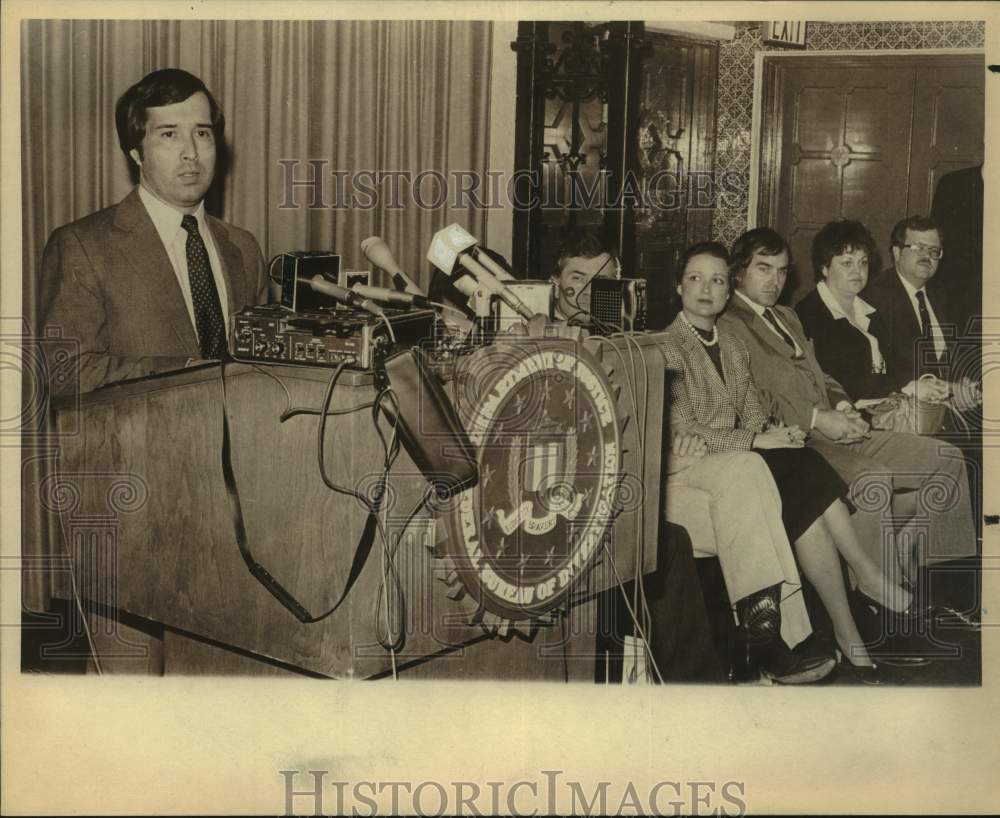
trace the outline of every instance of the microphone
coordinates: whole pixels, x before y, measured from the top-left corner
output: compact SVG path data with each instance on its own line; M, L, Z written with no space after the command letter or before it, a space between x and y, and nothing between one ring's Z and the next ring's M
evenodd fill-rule
M358 284L354 284L349 290L365 298L392 304L396 304L409 307L431 308L431 301L427 297L409 292L400 292L381 287Z
M497 296L520 315L527 320L535 316L531 309L488 270L485 266L475 259L469 250L477 245L476 239L457 224L453 224L435 233L427 257L429 261L448 275L452 274L456 262L469 272L482 287Z
M469 249L469 251L475 259L485 267L500 281L510 281L515 280L513 276L499 264L486 252L485 252L477 245Z
M316 292L326 295L343 303L359 307L379 317L384 317L383 310L374 302L358 293L329 282L321 275L317 274L310 279L298 279L309 286Z
M478 290L480 286L472 276L463 273L452 279L452 283L455 289L468 298L473 297Z
M418 285L401 269L388 246L380 236L370 236L361 242L361 249L367 260L375 266L390 274L394 285L399 290L421 296L425 295Z

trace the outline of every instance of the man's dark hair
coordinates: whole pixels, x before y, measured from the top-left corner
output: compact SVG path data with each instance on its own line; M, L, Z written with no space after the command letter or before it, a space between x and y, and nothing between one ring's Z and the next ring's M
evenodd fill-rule
M578 257L586 259L594 258L604 253L610 254L613 263L617 260L618 254L612 245L606 241L599 231L592 229L574 229L564 234L554 268L551 273L551 277L558 277L566 261L570 258Z
M834 257L853 251L864 251L870 262L870 269L878 270L877 246L870 232L861 222L849 220L841 220L828 223L821 228L813 239L811 250L811 256L814 273L817 282L823 279L822 269L830 265Z
M922 232L933 230L938 232L940 240L943 244L945 238L943 230L933 218L920 215L912 215L897 222L891 233L890 242L890 247L902 248L906 241L906 234L907 230Z
M147 75L124 92L117 102L115 110L115 118L120 148L132 163L130 152L133 148L138 149L141 155L148 109L183 102L197 92L203 92L209 101L211 124L218 150L223 148L224 116L216 101L203 82L197 77L181 69L169 68L155 71Z
M712 241L705 241L694 244L687 249L682 256L679 268L679 272L683 272L690 260L694 257L700 255L707 255L720 259L728 264L729 262L729 254L725 246L718 242Z
M754 255L758 254L771 256L786 252L791 263L791 251L785 239L773 229L766 227L758 227L745 232L734 243L729 255L731 284L734 289L740 286L744 274Z

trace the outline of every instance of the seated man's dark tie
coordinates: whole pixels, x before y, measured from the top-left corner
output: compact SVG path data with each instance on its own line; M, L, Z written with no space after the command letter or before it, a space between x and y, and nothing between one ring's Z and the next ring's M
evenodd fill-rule
M218 292L205 245L199 231L197 219L191 214L183 216L181 226L187 231L186 254L193 306L201 357L208 359L219 359L226 348L225 325Z
M771 308L765 308L763 313L768 322L771 324L788 346L792 349L793 353L796 352L796 346L793 339L782 327L777 320Z
M923 336L927 338L932 338L931 322L926 300L925 294L922 290L915 293L918 305L918 313Z

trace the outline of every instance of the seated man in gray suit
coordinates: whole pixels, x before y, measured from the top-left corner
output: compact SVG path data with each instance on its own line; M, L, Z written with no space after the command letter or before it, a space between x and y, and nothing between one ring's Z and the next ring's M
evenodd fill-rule
M951 560L976 554L976 539L962 454L956 447L925 436L870 430L839 383L822 371L793 309L776 305L786 280L790 257L788 245L780 235L766 227L745 232L732 247L730 266L736 292L718 325L742 339L750 353L752 375L762 395L767 397L776 420L810 430L810 442L852 486L851 498L858 511L853 517L860 540L872 550L872 556L883 560L890 577L898 564L912 580L918 564Z
M139 184L122 202L53 231L43 253L41 320L47 334L61 336L58 353L48 357L50 392L88 391L113 382L183 367L194 360L220 358L226 348L229 316L246 305L263 303L268 293L263 261L257 241L245 231L207 215L203 200L214 178L217 154L223 146L224 118L220 108L200 79L180 69L164 69L147 75L123 94L116 106L116 125L121 149L138 170Z

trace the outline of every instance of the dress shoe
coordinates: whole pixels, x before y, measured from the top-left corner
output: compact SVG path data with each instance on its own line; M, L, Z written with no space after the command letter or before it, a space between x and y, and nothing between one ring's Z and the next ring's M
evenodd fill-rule
M858 665L854 663L838 649L837 654L837 675L867 686L879 686L887 684L884 674L879 665L875 663Z
M981 623L978 613L970 615L949 606L943 605L929 604L920 614L930 621L934 626L939 627L944 631L975 632L981 632Z
M830 655L812 656L800 656L790 649L781 639L777 638L763 645L750 645L750 662L766 677L777 684L806 684L818 681L830 674L836 665L835 659Z
M889 606L877 599L862 588L860 584L857 587L855 592L863 601L895 614L905 616L909 615L913 605L912 594L913 596L913 590L908 583L901 582L898 589L907 592L910 596L910 603L907 608L900 610ZM889 588L885 588L884 591L888 592Z
M880 663L885 665L904 668L912 668L923 667L931 664L932 658L927 644L917 636L913 635L894 634L886 639L883 643L873 648L869 648L869 654Z

